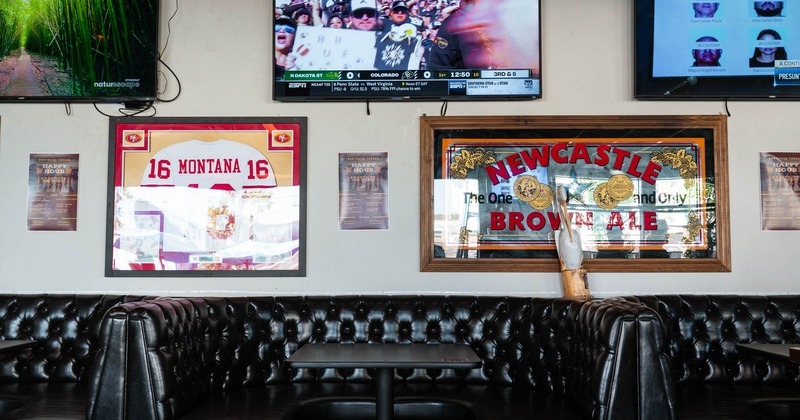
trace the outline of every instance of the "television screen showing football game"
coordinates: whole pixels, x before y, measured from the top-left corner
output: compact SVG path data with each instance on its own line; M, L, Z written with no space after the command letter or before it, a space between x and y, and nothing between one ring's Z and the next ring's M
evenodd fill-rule
M281 101L364 100L406 100L533 99L541 97L540 0L413 0L409 1L371 0L276 0L274 14L274 99Z

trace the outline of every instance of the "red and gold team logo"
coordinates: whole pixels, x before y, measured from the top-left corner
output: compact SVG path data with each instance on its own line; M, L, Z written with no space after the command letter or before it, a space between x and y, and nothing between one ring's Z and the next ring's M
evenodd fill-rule
M128 131L130 130L123 130L123 146L141 147L144 140L144 131L142 130Z
M273 146L281 146L283 147L292 146L293 140L293 131L289 130L281 131L283 130L275 130L272 134L272 138Z

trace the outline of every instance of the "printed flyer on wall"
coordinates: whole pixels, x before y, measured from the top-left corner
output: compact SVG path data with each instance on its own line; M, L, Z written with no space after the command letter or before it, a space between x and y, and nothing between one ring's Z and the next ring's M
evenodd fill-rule
M388 229L388 153L339 153L339 230L375 230Z
M79 154L31 154L29 163L27 229L31 231L75 231L77 227L78 180Z
M761 224L762 230L800 230L800 152L761 152L760 157L761 191Z

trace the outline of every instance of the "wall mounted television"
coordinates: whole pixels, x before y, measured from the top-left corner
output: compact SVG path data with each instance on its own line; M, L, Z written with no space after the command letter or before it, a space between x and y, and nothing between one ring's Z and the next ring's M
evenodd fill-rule
M97 102L138 103L152 101L156 98L158 47L159 0L0 0L0 47L3 51L0 66L0 101L37 102Z
M710 2L702 2L691 0L635 0L635 78L634 97L640 99L725 100L800 100L800 1L776 1L770 2L721 0Z
M273 99L280 101L377 100L484 100L535 99L541 97L540 0L419 0L412 2L385 0L312 0L305 2L276 0L273 20L275 56Z

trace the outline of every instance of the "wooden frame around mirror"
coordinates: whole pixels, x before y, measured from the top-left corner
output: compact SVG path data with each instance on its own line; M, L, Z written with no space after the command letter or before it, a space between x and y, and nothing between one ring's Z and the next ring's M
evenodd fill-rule
M727 142L727 119L721 116L493 116L421 117L420 190L420 271L459 272L555 272L560 270L553 238L553 229L561 220L553 210L551 194L559 184L568 190L572 225L580 230L584 246L584 268L591 272L720 272L731 271ZM536 184L538 193L526 195L521 185L525 182Z

